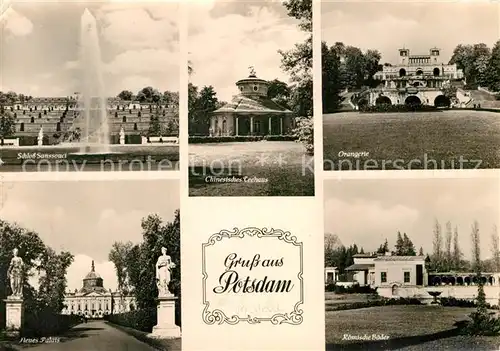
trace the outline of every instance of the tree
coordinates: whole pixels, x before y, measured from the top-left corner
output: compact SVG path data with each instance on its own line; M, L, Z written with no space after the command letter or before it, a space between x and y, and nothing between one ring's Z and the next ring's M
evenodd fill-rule
M149 86L140 90L137 95L137 100L142 103L154 103L159 104L161 100L162 95L158 90Z
M384 253L389 252L389 246L388 241L386 238L384 244L380 245L376 252L377 253L382 254L386 254Z
M180 279L181 273L180 250L180 215L178 210L176 210L173 222L164 223L160 217L156 215L150 215L142 220L141 226L143 231L143 240L141 244L131 247L126 259L127 273L130 281L130 285L134 290L134 294L139 308L147 308L156 307L157 288L156 283L156 262L161 253L161 247L167 247L168 253L171 257L173 262L177 267L172 270L171 281L169 287L171 292L175 295L180 297Z
M460 248L459 243L458 233L458 229L456 226L454 230L453 243L453 250L452 259L453 265L452 265L454 270L460 270L461 263L463 255Z
M47 247L42 255L40 260L41 262L38 268L39 272L43 273L39 280L39 286L37 298L41 307L50 311L59 313L64 307L64 297L67 284L66 275L67 270L73 261L73 255L68 252L62 252L58 254L52 249Z
M326 42L322 42L322 91L323 113L330 113L335 111L340 107L341 99L340 95L341 89L340 66L340 58L334 49L327 46Z
M277 79L273 79L275 80L270 81L268 87L268 92L267 97L283 107L290 109L289 101L290 99L292 89L284 82Z
M395 247L395 251L393 254L397 256L401 256L404 255L404 245L403 238L400 232L398 230L396 243Z
M0 104L0 145L3 146L4 144L4 140L14 135L16 131L15 128L16 123L16 119L13 114L12 114L5 109L3 104Z
M491 54L490 60L488 64L488 85L492 91L500 91L500 39L494 45L492 49Z
M441 270L442 268L442 237L441 226L437 219L435 220L434 229L433 248L432 261L432 265L435 270Z
M131 251L133 246L134 246L132 242L129 241L124 243L118 242L113 243L111 250L108 255L108 260L114 263L117 278L118 286L118 291L128 291L127 280L128 280L127 273L127 258Z
M210 123L210 114L218 108L218 101L215 90L213 86L205 86L199 92L197 87L189 83L188 90L188 103L189 135L193 135L200 134L204 135L208 134Z
M445 254L446 270L451 270L452 266L452 238L453 236L452 231L452 227L451 222L448 221L446 224L445 241L445 246L444 244L445 250Z
M131 91L127 90L124 90L120 92L117 97L123 100L128 101L134 100L133 99L133 93Z
M494 272L500 272L500 251L499 238L497 228L498 227L494 226L492 231L491 238L491 250L493 261L493 266Z
M403 235L403 256L415 256L416 254L415 248L414 245L405 232Z

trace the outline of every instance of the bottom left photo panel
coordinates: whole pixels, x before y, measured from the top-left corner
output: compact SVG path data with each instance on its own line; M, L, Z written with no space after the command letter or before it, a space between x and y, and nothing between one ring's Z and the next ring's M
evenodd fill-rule
M29 350L181 350L181 280L179 180L114 180L110 181L53 181L1 182L0 187L0 350L18 350L29 346Z

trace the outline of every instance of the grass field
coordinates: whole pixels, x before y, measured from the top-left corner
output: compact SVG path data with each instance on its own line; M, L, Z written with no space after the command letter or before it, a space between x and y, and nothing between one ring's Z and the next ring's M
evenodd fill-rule
M446 307L434 305L410 306L390 306L374 307L351 310L326 312L325 328L326 344L326 350L395 350L416 351L439 350L480 350L489 351L498 350L500 346L500 337L471 337L459 335L457 329L453 326L456 322L467 320L467 316L474 308ZM343 340L346 334L352 336L369 336L373 340ZM374 340L373 334L388 337L388 340Z
M479 168L500 168L500 113L477 111L446 110L433 112L375 113L360 113L356 112L329 114L323 115L324 170L420 169L474 169L479 163ZM356 157L338 154L342 152L346 153L359 152L369 153ZM460 164L461 156L464 161Z
M190 164L189 175L189 196L314 196L314 184L313 157L305 154L305 149L302 144L294 142L272 141L261 141L257 142L244 142L189 145ZM228 177L240 180L239 182L214 182L211 176L218 179Z

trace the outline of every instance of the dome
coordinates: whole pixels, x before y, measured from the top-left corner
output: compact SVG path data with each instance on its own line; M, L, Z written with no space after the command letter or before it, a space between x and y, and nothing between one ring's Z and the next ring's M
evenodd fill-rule
M93 259L92 261L91 270L86 276L83 280L83 286L81 290L79 291L86 293L86 292L99 291L105 291L104 287L103 286L103 280L98 273L95 272L95 267Z
M269 83L265 80L258 78L253 67L250 67L250 73L248 77L240 80L235 83L238 87L241 95L250 96L256 96L267 97Z

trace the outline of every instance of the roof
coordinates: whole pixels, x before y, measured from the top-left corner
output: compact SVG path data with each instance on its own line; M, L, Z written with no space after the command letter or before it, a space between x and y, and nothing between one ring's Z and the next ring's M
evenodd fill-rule
M374 254L368 254L362 253L364 254L359 253L361 254L356 254L351 257L360 258L374 258L378 256Z
M230 103L227 104L213 112L216 113L223 113L232 112L236 113L241 112L250 112L271 114L276 113L274 114L292 113L291 111L283 107L276 103L272 100L264 97L256 96L246 96L241 94L233 97Z
M376 265L372 264L354 264L344 269L347 271L359 271L368 270L372 268Z
M425 260L425 256L399 256L393 255L395 256L380 256L376 258L375 257L375 261L423 261Z

